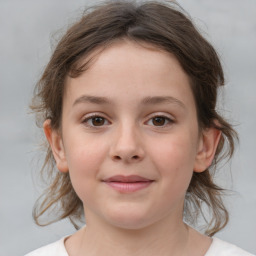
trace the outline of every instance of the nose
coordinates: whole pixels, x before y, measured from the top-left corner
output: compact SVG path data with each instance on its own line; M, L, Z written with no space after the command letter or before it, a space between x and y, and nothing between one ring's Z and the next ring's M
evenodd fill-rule
M139 130L134 127L129 127L125 126L127 127L120 127L116 130L114 135L114 139L111 144L110 155L111 159L114 161L118 161L126 163L140 162L145 156L145 153L142 141L142 137L139 133L138 131Z

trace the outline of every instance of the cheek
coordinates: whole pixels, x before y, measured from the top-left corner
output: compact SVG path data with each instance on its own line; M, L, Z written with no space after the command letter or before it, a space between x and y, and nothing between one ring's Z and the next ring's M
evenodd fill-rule
M97 171L97 167L102 161L105 156L106 148L103 143L99 144L98 140L92 139L88 136L78 136L74 135L67 141L71 142L66 146L67 150L66 154L68 165L70 172L76 175L91 175Z
M173 189L185 188L186 190L188 186L192 177L196 151L196 141L192 139L190 135L184 135L184 132L181 136L177 136L177 134L172 138L167 139L162 143L158 144L158 147L153 148L154 152L152 150L154 164L159 173L160 177L162 178L165 183L167 188L170 187L170 182Z
M98 173L99 173L101 164L104 160L105 155L104 148L89 143L87 144L91 146L86 147L85 145L79 145L77 144L71 148L73 148L72 152L67 152L67 158L69 170L71 181L75 191L82 201L84 201L87 194L87 198L91 193L89 193L93 188L97 179Z

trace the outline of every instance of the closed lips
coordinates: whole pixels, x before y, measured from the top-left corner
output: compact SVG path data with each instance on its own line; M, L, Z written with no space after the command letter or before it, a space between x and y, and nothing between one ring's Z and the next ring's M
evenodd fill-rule
M152 184L154 180L152 180L139 176L135 175L127 176L119 175L115 175L117 176L113 176L103 181L113 189L119 192L119 193L123 193L128 194L126 193L131 193L142 190L148 187Z
M117 176L113 176L104 180L106 182L116 182L127 183L144 182L150 182L154 181L140 176L134 175L127 176L119 175L115 175Z

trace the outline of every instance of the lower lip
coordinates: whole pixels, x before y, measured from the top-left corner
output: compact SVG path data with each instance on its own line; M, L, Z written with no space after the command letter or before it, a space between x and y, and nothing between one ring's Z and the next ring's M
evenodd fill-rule
M143 181L141 182L132 182L128 183L124 182L104 182L108 185L114 189L120 192L125 193L130 193L138 191L144 189L148 187L152 184L153 181Z

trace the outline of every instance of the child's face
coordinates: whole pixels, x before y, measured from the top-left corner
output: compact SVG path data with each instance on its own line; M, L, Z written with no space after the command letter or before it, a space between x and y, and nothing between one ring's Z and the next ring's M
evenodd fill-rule
M162 220L181 220L182 216L184 197L194 170L201 171L209 165L210 161L202 161L202 153L205 149L204 138L199 134L195 104L188 78L175 58L171 55L152 48L145 48L131 42L115 43L98 55L89 69L77 78L68 78L66 82L66 88L64 96L61 138L56 130L48 133L58 167L61 172L69 171L74 189L83 202L88 224L94 220L100 221L120 227L131 228L137 228L144 227Z

